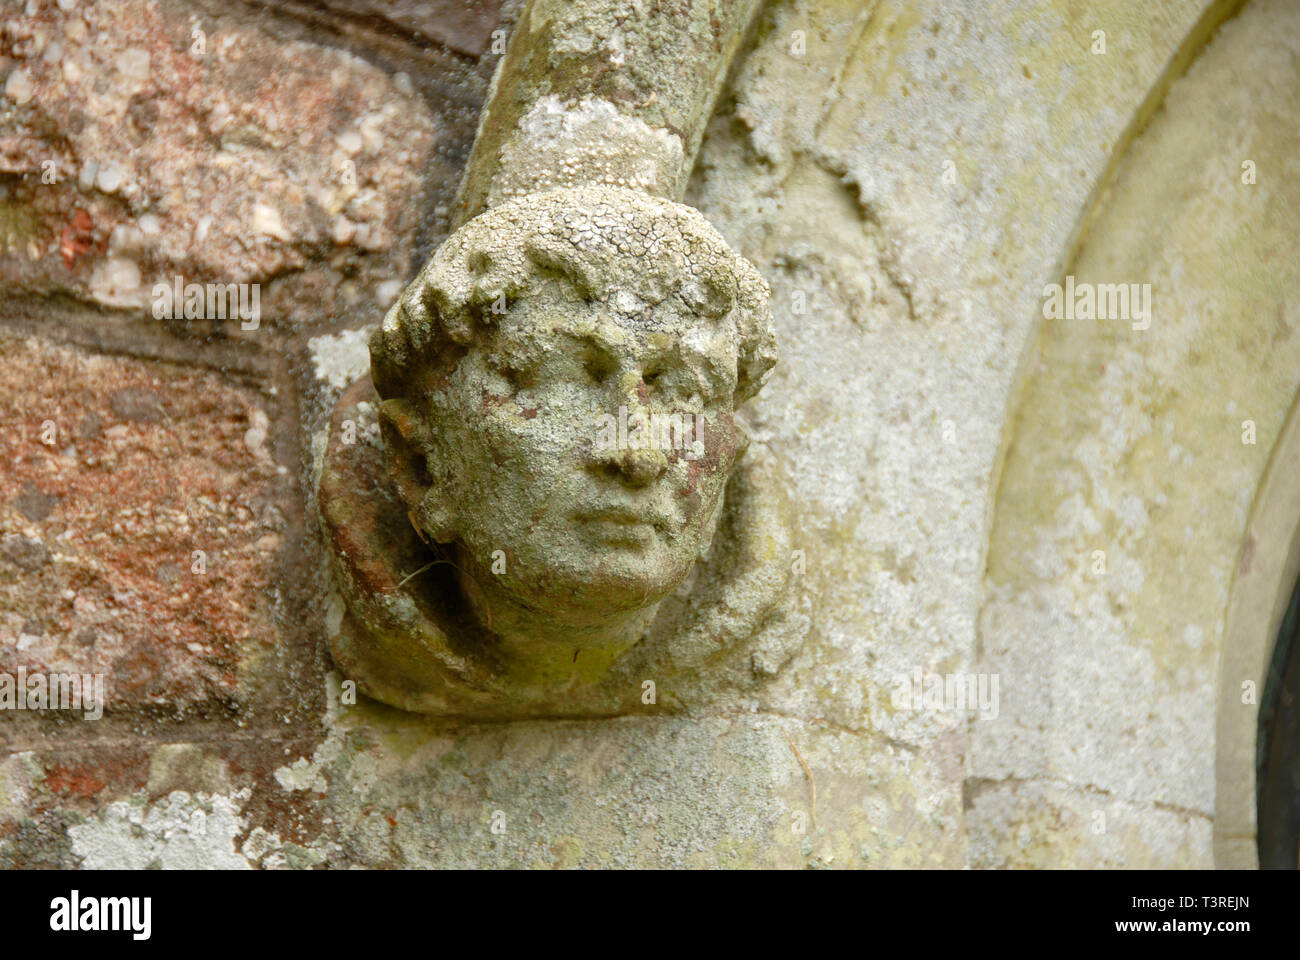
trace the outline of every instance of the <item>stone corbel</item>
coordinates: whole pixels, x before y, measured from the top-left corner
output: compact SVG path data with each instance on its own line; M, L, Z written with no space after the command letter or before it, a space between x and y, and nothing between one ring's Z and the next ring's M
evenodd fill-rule
M392 307L371 342L371 374L346 391L333 415L318 495L340 597L328 618L330 649L339 668L370 696L403 709L471 718L606 715L688 706L770 678L800 644L806 623L790 609L791 554L784 475L774 454L749 443L735 411L761 388L777 358L766 283L696 210L680 202L708 117L758 6L757 0L688 0L670 5L633 0L534 0L525 9L498 70L457 202L453 232Z

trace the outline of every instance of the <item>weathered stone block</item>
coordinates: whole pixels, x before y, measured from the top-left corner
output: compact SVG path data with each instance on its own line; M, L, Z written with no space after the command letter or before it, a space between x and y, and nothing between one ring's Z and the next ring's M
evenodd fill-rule
M0 474L0 672L33 671L107 675L109 711L162 707L179 710L237 700L245 683L276 657L283 640L277 572L290 530L284 499L292 481L267 447L268 414L264 399L205 370L126 358L98 356L29 339L4 341L0 373L0 455L7 467Z
M38 5L32 15L6 23L0 36L1 69L23 81L0 101L0 175L0 218L0 283L26 290L62 290L108 307L151 308L154 284L185 280L257 283L288 273L290 278L262 292L262 313L278 320L317 320L375 298L375 290L407 274L411 248L396 240L418 230L422 167L435 142L435 122L413 88L347 52L273 34L274 22L238 8L216 14L175 0L102 0L64 8L53 3Z

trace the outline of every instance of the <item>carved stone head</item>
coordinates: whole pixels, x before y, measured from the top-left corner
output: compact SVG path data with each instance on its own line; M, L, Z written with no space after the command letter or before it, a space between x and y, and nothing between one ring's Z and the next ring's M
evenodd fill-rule
M760 388L776 360L776 344L763 279L695 209L619 187L550 190L505 203L468 222L445 243L388 314L371 341L372 376L380 398L379 419L389 471L412 522L426 542L448 545L468 597L515 658L547 661L544 648L621 650L644 626L643 616L683 580L712 537L727 477L744 444L732 413Z

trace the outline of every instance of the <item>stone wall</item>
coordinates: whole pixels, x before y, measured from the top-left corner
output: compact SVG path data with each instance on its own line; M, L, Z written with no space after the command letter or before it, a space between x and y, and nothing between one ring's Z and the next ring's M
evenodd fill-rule
M342 612L324 568L312 497L329 408L367 364L365 335L442 234L495 60L518 4L4 0L0 13L0 407L5 415L0 483L0 671L107 673L110 701L102 719L16 711L0 717L0 864L16 866L1210 866L1222 643L1252 508L1300 383L1295 292L1296 11L1283 0L948 4L935 0L770 0L708 130L688 197L771 282L782 362L749 414L752 437L788 465L802 556L796 610L809 626L805 647L770 684L709 710L586 720L454 725L357 700L331 667L322 640ZM1151 322L1044 319L1044 285L1076 281L1152 284ZM998 710L907 709L894 694L916 674L998 677ZM259 316L160 317L154 285L257 284Z

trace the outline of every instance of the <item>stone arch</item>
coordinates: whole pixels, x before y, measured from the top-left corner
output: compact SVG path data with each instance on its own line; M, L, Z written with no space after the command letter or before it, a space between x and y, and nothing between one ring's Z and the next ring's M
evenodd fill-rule
M1257 765L1256 748L1259 714L1268 669L1282 620L1300 572L1300 438L1300 397L1296 400L1272 454L1243 537L1241 553L1227 611L1220 669L1216 725L1214 857L1216 867L1251 868L1258 866L1256 808Z
M1229 816L1247 790L1253 819L1253 746L1248 752L1251 788L1224 782L1242 766L1240 734L1255 718L1231 717L1231 741L1224 740L1223 685L1265 653L1232 646L1239 567L1256 503L1267 506L1266 466L1283 456L1284 426L1300 385L1300 268L1289 255L1293 232L1284 215L1300 202L1290 133L1300 121L1294 48L1297 12L1284 3L1256 0L1223 27L1166 96L1161 110L1120 161L1072 261L1057 280L1062 285L1151 284L1152 315L1045 318L1004 438L1005 461L994 504L978 645L979 671L1001 674L1003 707L997 717L978 717L972 728L971 767L977 783L968 822L975 865L1207 866L1241 848L1247 822ZM1281 583L1286 569L1274 569L1266 578Z

